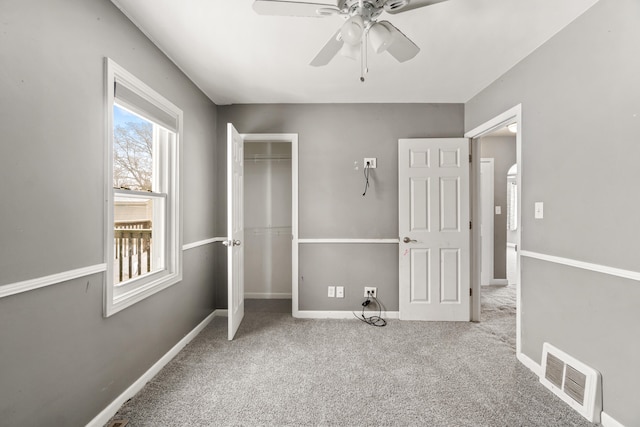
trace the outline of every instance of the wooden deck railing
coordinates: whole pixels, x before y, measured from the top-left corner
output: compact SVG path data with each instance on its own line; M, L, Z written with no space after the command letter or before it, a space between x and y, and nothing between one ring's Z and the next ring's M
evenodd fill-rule
M146 272L151 271L151 246L152 230L151 221L147 220L132 220L128 221L118 221L114 223L114 231L115 257L118 261L118 278L116 283L120 283L125 279L129 279L143 274L143 264L146 264ZM137 261L134 268L134 258ZM125 258L128 265L124 265Z

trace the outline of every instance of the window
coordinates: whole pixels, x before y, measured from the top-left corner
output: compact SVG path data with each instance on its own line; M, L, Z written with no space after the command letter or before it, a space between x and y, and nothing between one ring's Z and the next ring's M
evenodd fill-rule
M182 121L182 111L111 60L107 59L106 71L107 103L107 222L105 227L107 266L105 301L105 315L109 316L181 280L182 274L181 232L179 189L180 130Z

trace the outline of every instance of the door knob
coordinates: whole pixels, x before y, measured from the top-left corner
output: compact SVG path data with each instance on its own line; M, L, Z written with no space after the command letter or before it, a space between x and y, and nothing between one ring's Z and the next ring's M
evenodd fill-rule
M225 240L221 242L224 246L229 247L231 243L231 241L229 240Z
M408 237L404 237L403 241L404 243L417 242L417 240L411 239Z
M232 246L239 246L241 245L241 241L239 240L233 240L232 244L234 245Z

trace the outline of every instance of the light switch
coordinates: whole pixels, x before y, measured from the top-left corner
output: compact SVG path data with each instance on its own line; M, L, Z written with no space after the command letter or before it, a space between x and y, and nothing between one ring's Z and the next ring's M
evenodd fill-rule
M501 206L495 206L495 214L497 215L501 215Z
M535 202L534 207L534 218L537 219L543 219L544 215L544 209L543 202Z

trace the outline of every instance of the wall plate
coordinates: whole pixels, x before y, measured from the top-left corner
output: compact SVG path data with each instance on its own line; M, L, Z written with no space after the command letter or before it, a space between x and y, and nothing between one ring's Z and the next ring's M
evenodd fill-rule
M369 162L369 168L372 169L377 168L377 158L364 158L363 166L366 168L367 162Z

